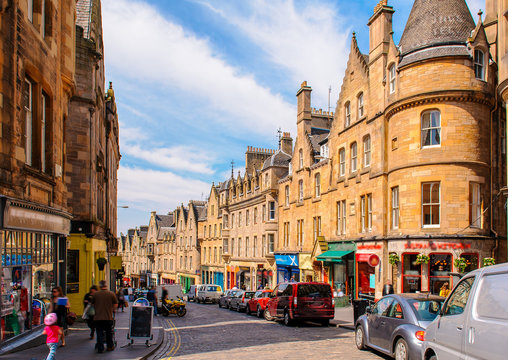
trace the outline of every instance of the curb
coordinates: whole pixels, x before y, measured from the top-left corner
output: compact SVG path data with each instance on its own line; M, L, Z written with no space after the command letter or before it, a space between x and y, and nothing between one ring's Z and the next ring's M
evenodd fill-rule
M143 356L138 359L140 360L144 360L148 359L148 357L154 354L162 345L164 341L164 330L163 328L159 330L159 338L161 339L148 353Z
M338 327L353 331L355 331L355 328L353 324L339 324Z

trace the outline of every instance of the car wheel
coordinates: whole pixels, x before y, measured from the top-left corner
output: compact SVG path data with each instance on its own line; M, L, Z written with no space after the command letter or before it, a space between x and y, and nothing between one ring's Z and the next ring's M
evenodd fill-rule
M407 343L403 338L400 338L397 342L395 346L395 349L394 353L395 357L396 360L407 360L409 359L409 355L408 351L409 351Z
M331 320L327 319L323 319L325 320L321 320L321 325L324 327L329 327L329 321Z
M260 306L258 304L257 308L257 312L256 314L258 318L262 318L263 316L263 312Z
M437 360L437 356L436 355L432 355L428 360Z
M284 316L284 325L289 326L293 325L292 324L292 319L291 319L288 311L285 311Z
M269 321L273 320L273 317L271 316L268 308L266 308L264 312L264 316L265 320Z
M219 300L218 304L219 308L222 308L222 306Z
M250 315L251 314L250 307L248 304L245 311L247 315Z
M357 327L355 333L355 341L356 345L359 350L363 350L366 349L365 343L365 339L363 327L360 325L358 326Z

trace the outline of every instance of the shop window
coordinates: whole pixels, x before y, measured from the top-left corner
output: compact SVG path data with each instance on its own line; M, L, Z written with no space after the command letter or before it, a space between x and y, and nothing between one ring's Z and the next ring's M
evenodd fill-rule
M449 274L452 270L452 254L430 254L429 269L429 289L432 294L439 294L440 290L444 283L449 283Z
M421 121L421 144L422 148L427 147L436 146L440 146L441 142L441 137L440 133L441 129L440 112L436 110L427 111L422 114Z
M440 223L440 182L432 182L430 183L422 183L422 221L423 227L439 227Z
M467 266L464 271L464 273L467 273L474 270L479 268L479 258L478 254L472 253L464 253L459 256L464 259L465 259ZM459 271L457 268L455 271Z
M79 250L67 250L67 281L68 285L71 284L75 283L75 284L79 283Z
M408 293L414 293L421 290L421 278L422 274L421 265L416 263L416 261L418 254L414 253L407 253L403 254L402 265L403 270L402 275L403 288L403 292Z
M375 276L375 268L370 266L367 261L360 261L357 254L358 283L358 298L364 297L373 298L375 294L375 287L370 286L375 284L373 284Z

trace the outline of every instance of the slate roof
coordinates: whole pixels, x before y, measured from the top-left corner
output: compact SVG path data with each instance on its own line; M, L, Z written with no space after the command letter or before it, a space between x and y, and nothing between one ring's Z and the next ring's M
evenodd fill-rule
M90 24L91 20L92 4L92 0L76 0L76 25L77 25L83 28L83 38L89 38L90 34L89 33Z
M472 31L476 26L467 6L465 0L448 0L444 1L428 0L415 0L404 31L399 44L399 48L401 53L401 61L398 67L417 61L436 57L462 55L468 55L466 48L466 42ZM463 49L458 48L457 45L463 46ZM421 54L417 54L420 50Z
M203 207L198 208L198 221L206 221L207 219L207 207L203 206Z
M329 137L329 133L321 133L323 134L309 135L310 142L315 153L317 152L318 154L320 151L320 143Z
M276 166L279 167L288 167L291 159L291 156L280 149L278 149L274 154L264 161L262 169L264 170L270 167Z
M155 219L157 226L157 227L161 228L162 227L169 227L174 226L174 221L173 214L163 215L157 215L156 213L155 218Z

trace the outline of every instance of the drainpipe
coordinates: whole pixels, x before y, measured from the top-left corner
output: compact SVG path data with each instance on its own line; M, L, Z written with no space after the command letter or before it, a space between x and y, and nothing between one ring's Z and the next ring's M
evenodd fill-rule
M491 251L491 257L493 257L498 248L499 244L499 240L498 235L494 228L494 215L493 192L493 134L493 120L495 112L498 110L498 85L495 90L495 105L494 109L490 112L490 205L491 209L490 224L490 230L495 236L495 245Z

